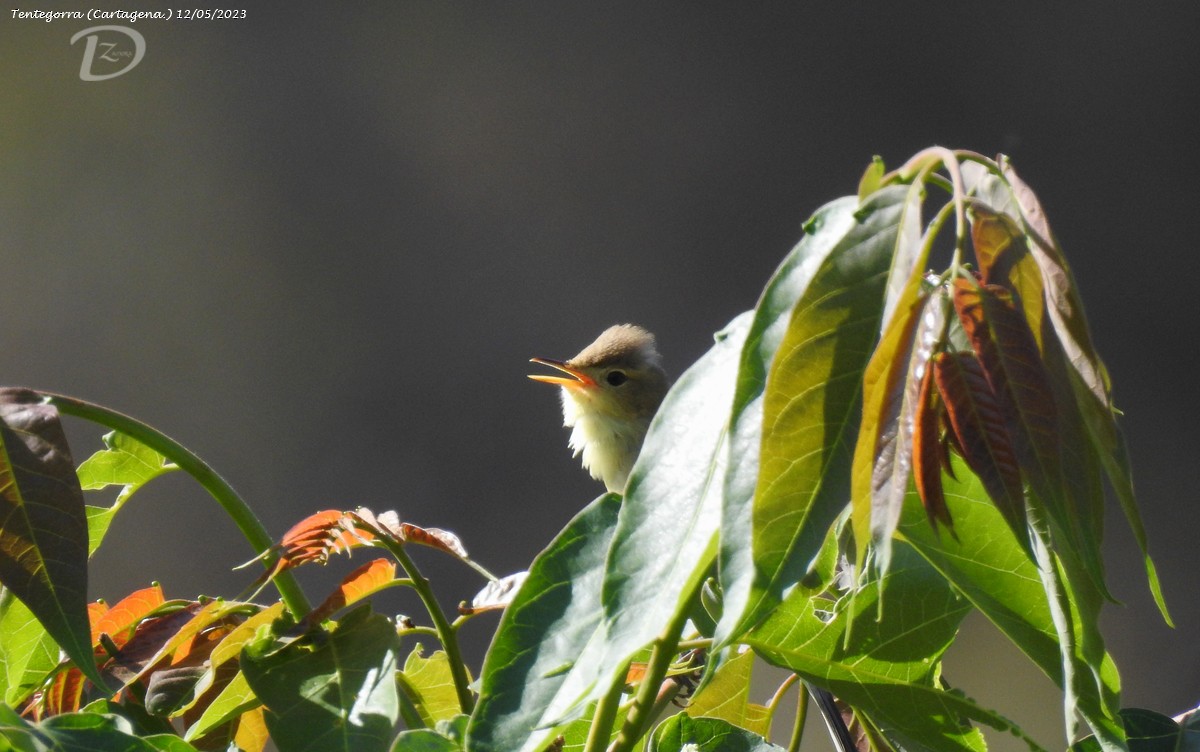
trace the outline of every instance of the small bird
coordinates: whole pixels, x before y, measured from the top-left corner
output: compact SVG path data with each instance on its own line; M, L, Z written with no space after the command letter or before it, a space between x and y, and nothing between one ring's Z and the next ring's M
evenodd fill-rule
M568 443L575 456L582 456L582 464L592 477L603 482L609 491L621 492L639 452L650 423L669 387L669 380L662 366L653 335L643 328L629 324L611 326L578 354L566 361L535 357L530 361L557 369L568 376L530 375L531 379L560 386L565 426L573 429Z

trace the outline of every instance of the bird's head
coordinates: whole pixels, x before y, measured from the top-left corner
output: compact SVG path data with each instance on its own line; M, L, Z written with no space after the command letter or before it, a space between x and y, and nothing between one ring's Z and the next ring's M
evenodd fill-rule
M532 362L552 367L565 375L529 375L530 379L563 387L564 409L573 407L578 414L602 416L614 420L647 423L656 411L669 386L652 334L639 326L623 324L611 327L574 357L564 361L545 358L531 358Z
M653 335L640 327L626 324L611 327L577 355L564 361L535 357L532 361L555 369L564 375L530 375L532 379L561 387L564 425L572 428L569 445L592 476L603 481L610 491L620 491L639 452L650 423L668 389L669 382L656 349Z

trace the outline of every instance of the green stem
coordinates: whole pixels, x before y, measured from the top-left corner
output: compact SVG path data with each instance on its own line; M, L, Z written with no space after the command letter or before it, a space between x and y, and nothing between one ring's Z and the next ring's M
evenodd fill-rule
M379 540L396 559L412 582L411 587L415 590L429 614L446 655L459 704L463 713L470 714L474 707L474 698L469 686L470 682L458 643L456 632L436 599L429 582L420 572L400 542L379 537Z
M274 542L248 505L217 472L190 450L151 426L120 412L92 403L64 395L47 392L39 392L44 399L62 413L85 419L127 435L157 452L193 477L223 508L256 552L263 555L263 564L268 570L274 565L277 555L269 553ZM312 609L309 602L291 572L277 574L273 581L289 611L299 620Z
M786 752L798 752L801 745L807 714L809 699L809 694L803 685L798 689L797 709L796 716L790 741ZM793 673L793 677L797 676Z
M629 752L644 734L654 717L653 712L660 687L670 667L678 648L681 633L686 624L691 602L699 596L702 583L697 583L658 638L654 641L646 670L629 713L610 752Z
M628 673L629 663L625 662L621 670L621 677L619 681L614 681L610 687L608 692L598 700L593 716L585 746L583 752L602 752L607 746L611 737L612 729L619 710L624 688L624 678Z

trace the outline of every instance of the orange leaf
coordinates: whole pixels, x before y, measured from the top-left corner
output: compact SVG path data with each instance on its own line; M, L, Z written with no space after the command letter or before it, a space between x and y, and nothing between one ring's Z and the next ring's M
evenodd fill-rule
M98 644L100 633L107 634L119 648L128 641L139 622L165 602L160 585L156 585L129 594L105 612L93 625L94 644Z
M1031 552L1026 521L1024 497L1019 467L1002 411L979 362L972 353L939 353L934 360L934 377L956 438L963 451L964 460L980 479L989 495L1027 552Z
M310 624L318 623L342 608L389 586L395 581L396 564L389 559L379 558L360 566L344 579L337 589L304 619Z
M59 672L51 684L44 698L44 713L51 716L78 711L80 707L84 682L84 676L80 670L73 667L67 670Z

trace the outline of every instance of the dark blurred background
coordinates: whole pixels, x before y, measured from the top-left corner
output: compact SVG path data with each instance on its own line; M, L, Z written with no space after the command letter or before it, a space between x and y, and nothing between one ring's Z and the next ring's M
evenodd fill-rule
M109 81L80 81L83 46L70 36L99 22L0 19L0 383L66 392L126 411L166 431L207 459L247 498L275 536L319 508L396 508L407 521L457 530L476 559L500 574L520 570L573 514L601 490L567 453L556 393L526 379L528 356L569 357L611 322L634 321L653 330L675 375L707 349L713 332L750 306L812 210L851 191L874 153L894 166L931 143L1009 155L1040 196L1077 276L1128 432L1146 523L1178 629L1165 628L1151 604L1134 543L1118 513L1109 523L1109 577L1124 606L1107 609L1103 628L1123 674L1125 703L1175 714L1200 702L1200 584L1193 551L1198 529L1194 371L1195 238L1200 6L1190 2L1108 5L842 3L831 7L611 3L453 3L251 6L245 20L136 22L147 48L139 66ZM92 593L112 600L157 578L171 596L236 595L250 576L230 569L252 554L216 506L184 477L168 476L134 498L93 563ZM1060 747L1059 701L1052 687L981 620L972 620L949 665L952 682L1019 721L1051 748ZM431 553L418 559L448 605L471 596L482 583L470 569ZM369 554L305 576L313 597ZM77 461L98 448L99 430L71 423ZM477 662L495 622L468 627ZM410 596L393 593L380 608L416 612Z

